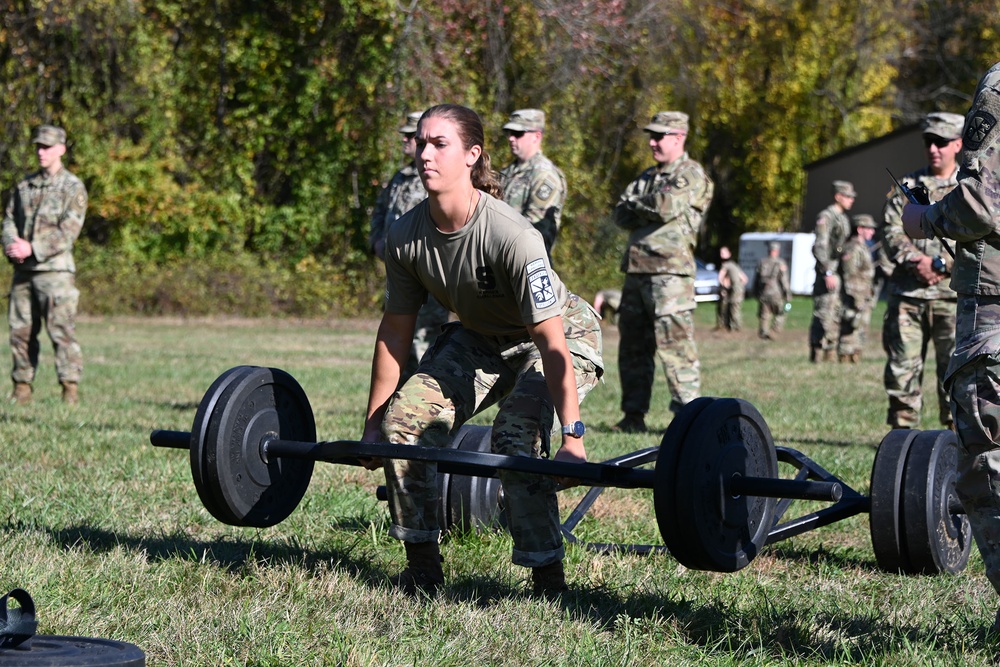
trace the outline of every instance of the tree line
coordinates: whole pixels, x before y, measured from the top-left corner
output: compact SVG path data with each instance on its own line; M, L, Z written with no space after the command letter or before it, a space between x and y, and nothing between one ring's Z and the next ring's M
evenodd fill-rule
M651 162L641 126L658 110L680 109L692 116L688 150L708 168L716 193L700 243L703 255L751 230L797 230L807 163L915 121L930 110L965 112L979 75L993 62L1000 19L1000 1L908 0L893 4L867 0L403 0L210 0L10 0L0 16L0 105L0 185L6 192L34 165L30 127L47 121L65 126L70 135L69 167L88 184L90 209L77 255L87 312L187 312L335 316L373 313L379 304L381 271L366 249L368 215L380 187L401 164L397 130L406 112L443 102L460 102L478 111L488 127L487 149L498 167L511 159L500 127L516 108L539 107L549 114L544 150L566 173L570 192L553 260L567 284L584 294L622 281L616 270L624 236L611 226L609 212L624 185Z

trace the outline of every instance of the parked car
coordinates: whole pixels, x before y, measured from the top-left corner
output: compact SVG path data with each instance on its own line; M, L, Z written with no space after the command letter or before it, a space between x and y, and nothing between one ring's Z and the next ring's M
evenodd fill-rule
M696 302L707 302L718 301L720 297L721 287L718 280L718 272L714 264L704 262L696 257L695 298ZM595 297L593 305L603 318L612 322L617 322L617 314L621 299L621 289L606 289L598 292Z

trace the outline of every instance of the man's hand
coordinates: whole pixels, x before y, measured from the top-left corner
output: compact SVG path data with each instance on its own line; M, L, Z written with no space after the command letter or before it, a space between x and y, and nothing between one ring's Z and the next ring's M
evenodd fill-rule
M920 279L929 285L934 285L941 281L945 276L933 270L932 266L933 258L925 255L919 258L911 260L914 270Z
M927 238L921 226L921 219L924 212L929 206L907 203L903 209L901 218L904 230L909 237L913 239L923 239Z
M18 263L23 263L23 261L32 255L32 246L27 240L19 238L5 246L5 253L7 257Z
M838 280L836 275L825 275L824 278L825 285L828 292L832 292L837 291L838 287Z

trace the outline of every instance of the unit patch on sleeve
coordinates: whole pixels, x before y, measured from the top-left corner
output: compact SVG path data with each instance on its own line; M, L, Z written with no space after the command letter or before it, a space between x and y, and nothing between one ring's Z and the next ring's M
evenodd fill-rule
M529 287L536 307L540 309L554 305L556 301L556 297L544 260L538 259L528 264L526 268L528 276Z

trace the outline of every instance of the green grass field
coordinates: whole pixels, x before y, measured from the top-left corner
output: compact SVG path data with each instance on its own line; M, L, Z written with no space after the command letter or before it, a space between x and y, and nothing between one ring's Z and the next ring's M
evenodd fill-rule
M596 554L575 545L567 549L571 592L555 602L530 597L527 571L509 564L511 541L503 533L448 535L443 544L447 585L434 601L410 600L385 584L404 564L402 546L387 537L387 508L374 497L382 475L349 466L318 464L304 501L285 523L263 530L228 527L215 521L198 501L185 452L151 447L147 437L156 428L188 430L204 391L222 371L242 363L285 368L309 395L322 441L360 437L375 327L374 321L320 322L112 319L83 321L79 328L87 362L79 407L61 405L47 340L32 406L0 408L0 594L16 586L29 590L38 606L39 632L119 639L141 646L150 665L842 665L993 664L998 651L986 632L998 604L975 550L968 569L956 576L905 576L878 571L864 514L774 545L743 570L729 575L688 570L666 555ZM808 363L806 336L810 301L798 299L780 341L758 341L754 303L746 303L745 330L737 335L712 332L713 305L701 305L697 313L704 395L745 397L761 411L779 445L797 448L865 494L875 450L886 433L878 318L860 365ZM609 489L576 530L578 537L595 542L661 544L649 491ZM590 457L595 461L659 444L659 434L619 435L608 429L618 419L617 332L605 329L606 381L582 405ZM658 376L649 424L662 431L671 420L662 376ZM567 511L585 492L576 488L562 495ZM924 428L937 429L934 406L928 406ZM6 343L0 357L9 364Z

